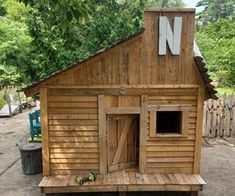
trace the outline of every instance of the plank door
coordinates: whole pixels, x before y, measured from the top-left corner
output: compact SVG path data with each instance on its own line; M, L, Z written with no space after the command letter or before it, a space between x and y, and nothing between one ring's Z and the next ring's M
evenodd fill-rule
M125 114L120 115L114 114L116 115L107 115L107 133L108 139L107 137L108 151L108 172L116 171L128 168L135 167L137 164L138 159L139 131L139 119L138 115L123 115Z

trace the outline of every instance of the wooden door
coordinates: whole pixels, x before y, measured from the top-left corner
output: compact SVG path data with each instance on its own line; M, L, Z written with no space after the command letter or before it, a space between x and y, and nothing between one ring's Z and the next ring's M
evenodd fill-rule
M138 158L139 130L139 120L138 115L119 115L115 114L117 115L107 115L107 133L108 139L107 137L108 151L108 172L116 171L127 168L134 167L137 165Z

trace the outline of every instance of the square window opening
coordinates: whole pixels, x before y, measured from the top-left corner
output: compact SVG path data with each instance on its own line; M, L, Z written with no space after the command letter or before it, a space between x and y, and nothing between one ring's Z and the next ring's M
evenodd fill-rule
M156 128L157 133L164 134L171 134L169 133L177 134L181 134L182 130L182 111L158 111L156 116L156 120L157 130Z

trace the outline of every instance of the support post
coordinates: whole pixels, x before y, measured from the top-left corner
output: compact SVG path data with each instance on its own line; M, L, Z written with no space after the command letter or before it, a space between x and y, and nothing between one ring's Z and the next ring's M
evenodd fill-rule
M141 101L140 118L140 140L139 163L139 172L141 173L145 173L146 166L147 152L147 117L148 98L148 96L146 95L142 95L141 97Z
M201 154L201 150L202 132L203 112L205 96L205 89L204 87L200 87L198 88L197 111L196 129L195 138L195 142L194 159L194 164L193 173L195 174L199 174L200 172L200 166Z
M42 141L42 149L43 167L43 175L46 176L50 175L50 172L49 167L50 169L49 162L49 146L48 129L48 119L47 102L47 88L41 88L40 91L40 107L41 123Z
M107 174L107 151L106 136L107 138L106 129L106 116L104 106L104 100L105 96L103 95L98 95L98 102L99 118L98 116L99 122L99 155L100 167L99 165L100 170L100 174Z

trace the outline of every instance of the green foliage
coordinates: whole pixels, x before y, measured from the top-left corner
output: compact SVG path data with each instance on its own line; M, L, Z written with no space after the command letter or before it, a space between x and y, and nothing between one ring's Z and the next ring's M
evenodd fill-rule
M216 88L216 89L219 95L220 94L229 94L230 95L235 93L235 89L233 88Z
M217 20L221 18L226 19L230 19L233 14L235 14L235 5L234 0L200 0L197 4L196 6L199 7L203 7L204 9L197 15L199 16L198 21L203 24L208 24L212 22L216 22Z
M197 37L197 42L203 54L207 61L209 70L211 75L213 79L217 81L220 87L235 87L235 29L235 25L234 18L229 19L220 19L214 23L202 28L197 34L196 39Z
M23 22L29 17L27 8L22 3L18 3L14 0L6 0L4 3L5 9L6 7L7 18L12 21L18 21Z
M3 100L4 91L1 91L0 89L0 110L6 103L4 99Z
M10 85L14 85L22 83L22 77L23 79L21 72L22 61L21 57L26 55L25 54L25 50L29 45L32 39L31 38L28 34L28 30L27 25L23 22L18 21L15 19L17 19L21 20L22 18L13 14L13 12L9 12L12 13L8 15L8 7L6 7L7 14L3 17L0 17L0 64L2 71L3 69L3 74L1 75L0 82L1 86ZM14 16L14 20L10 18ZM8 2L8 1L4 3L6 3L5 6ZM9 18L7 17L10 16Z
M22 79L19 73L17 73L16 68L11 66L11 67L7 68L3 68L2 67L3 73L0 78L0 86L2 90L3 87L10 86L16 86L21 84L22 83Z
M89 7L87 2L91 2L90 1L80 0L48 0L19 0L17 1L22 2L27 6L29 5L32 9L32 14L35 10L37 13L37 15L43 23L45 25L49 28L53 28L53 26L56 26L60 28L64 31L65 31L73 20L75 20L81 22L88 18L90 11Z
M177 8L183 8L185 6L182 0L156 0L158 1L154 0L150 0L146 1L146 6L149 7L157 7L172 8L176 7Z
M6 85L20 83L27 84L40 79L78 60L82 60L98 50L105 47L121 38L125 38L143 26L143 11L145 7L154 5L160 7L183 7L182 0L86 0L25 0L7 0L3 2L0 0L0 11L2 7L5 11L4 16L0 18L0 64L4 69L4 74L1 78L2 84Z

